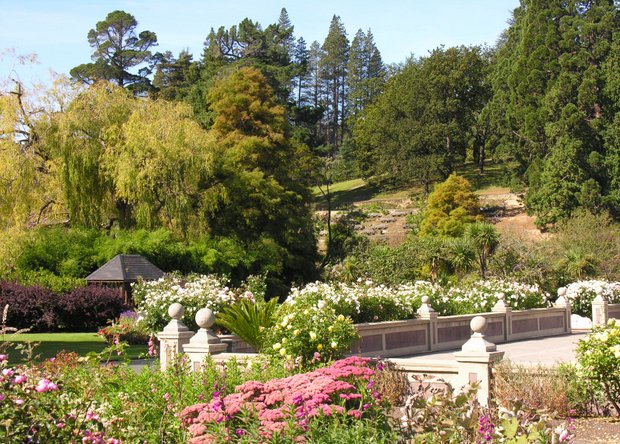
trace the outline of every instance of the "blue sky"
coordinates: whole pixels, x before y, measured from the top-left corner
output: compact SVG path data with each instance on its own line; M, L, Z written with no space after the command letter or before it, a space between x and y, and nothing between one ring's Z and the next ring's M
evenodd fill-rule
M119 9L134 15L139 23L137 31L148 30L157 33L159 44L155 51L171 50L175 54L184 49L189 49L196 59L200 56L205 38L211 27L230 26L239 23L245 16L265 26L277 21L281 8L285 7L295 28L295 37L303 37L309 45L313 40L324 41L333 14L339 15L351 40L358 28L372 30L377 45L386 63L402 63L410 54L422 55L442 44L449 46L461 44L494 44L519 1L515 0L375 0L289 1L209 0L108 0L0 0L2 11L0 18L0 55L6 48L13 48L17 54L37 54L39 64L33 67L15 66L20 79L27 83L48 80L50 70L67 75L72 67L90 61L91 50L86 39L87 32L111 11ZM11 74L12 57L0 56L0 79Z

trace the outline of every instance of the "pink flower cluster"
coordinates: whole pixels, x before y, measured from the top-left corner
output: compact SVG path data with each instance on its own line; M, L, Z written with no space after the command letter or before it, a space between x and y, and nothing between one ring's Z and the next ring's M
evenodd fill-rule
M54 391L58 389L58 387L55 383L50 381L47 379L41 379L35 388L36 391L40 393L51 391Z
M259 432L267 438L278 432L285 432L292 421L302 432L310 418L321 416L327 417L337 414L360 418L369 407L368 403L378 401L360 392L355 383L363 390L378 372L368 365L372 362L369 358L350 357L336 362L331 366L281 379L274 379L265 383L250 381L236 387L236 392L222 398L217 392L211 402L189 406L181 414L183 422L193 437L190 443L207 443L213 441L214 437L208 430L209 426L222 424L235 432L235 436L243 436L233 422L244 415L256 419L259 424Z

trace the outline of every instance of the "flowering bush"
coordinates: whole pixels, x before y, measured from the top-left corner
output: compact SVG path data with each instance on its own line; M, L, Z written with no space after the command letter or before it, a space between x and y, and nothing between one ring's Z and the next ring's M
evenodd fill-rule
M316 429L316 422L338 421L344 425L371 418L375 428L386 428L387 418L380 394L372 388L381 366L368 358L350 357L336 362L330 366L284 378L274 379L264 383L249 381L236 387L235 392L225 397L217 391L209 402L188 407L182 412L181 417L193 438L190 442L273 442L280 437L286 437L295 442L313 442L312 431Z
M620 282L610 282L602 280L588 280L584 281L579 281L572 283L566 287L566 296L569 300L571 304L571 312L589 318L592 316L592 302L599 292L605 300L610 303L620 303Z
M432 299L441 293L441 287L426 281L417 281L412 284L404 284L393 287L388 287L384 285L376 285L370 280L364 280L358 279L357 283L349 285L344 283L325 283L317 282L309 284L302 288L293 288L286 301L300 302L315 304L322 301L335 309L338 314L351 317L355 323L374 322L407 319L415 317L416 312L420 305L421 297L426 295Z
M490 311L497 302L499 293L503 294L506 304L514 310L522 310L545 307L549 298L549 294L541 290L536 284L532 285L523 284L511 281L499 280L480 280L467 286L459 287L453 287L444 292L439 298L431 299L431 305L442 316L486 312Z
M134 299L137 311L142 315L146 328L152 332L159 332L170 320L167 315L170 304L177 302L182 304L185 310L183 321L190 329L196 329L195 314L200 309L206 307L217 313L225 306L230 304L242 297L247 297L242 294L236 293L227 286L224 278L213 275L191 275L186 277L169 276L153 281L141 281L132 285Z
M262 351L268 354L294 362L298 365L305 365L318 362L328 362L335 358L341 357L350 350L351 344L358 338L357 333L350 318L336 312L328 303L321 301L314 303L310 300L303 300L289 299L279 307L274 325L266 332Z
M75 442L79 440L83 443L120 444L119 440L106 437L104 421L100 414L100 407L98 403L62 389L63 383L59 374L54 377L46 375L43 368L18 366L14 367L7 366L7 355L0 355L0 367L2 371L0 377L0 442Z
M620 321L611 318L606 326L595 328L591 334L579 341L577 348L577 357L579 374L593 384L596 389L605 394L606 399L612 404L618 414L620 414Z
M129 344L145 344L149 339L149 334L142 323L138 313L131 311L123 311L116 321L112 321L109 326L102 328L98 331L98 335L103 336L109 344L113 344L115 340L126 342Z

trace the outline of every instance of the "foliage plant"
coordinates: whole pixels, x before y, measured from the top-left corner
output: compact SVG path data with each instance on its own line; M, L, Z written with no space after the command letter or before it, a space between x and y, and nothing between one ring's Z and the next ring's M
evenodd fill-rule
M477 386L466 386L458 392L447 382L443 388L432 388L431 384L420 379L418 387L408 399L404 406L405 414L401 421L405 436L411 437L409 442L422 444L435 443L473 444L498 442L516 444L570 442L574 437L574 428L571 417L557 426L549 415L525 406L520 402L509 403L506 407L483 407L478 403L476 395Z
M183 322L191 329L196 330L195 316L198 310L205 307L212 309L216 313L220 312L225 307L244 297L227 287L225 278L214 275L191 275L184 277L169 275L157 280L151 281L139 281L132 285L132 292L136 308L143 318L146 328L151 332L159 332L169 322L168 309L172 303L180 303L185 308Z
M607 325L594 328L592 333L578 342L576 355L579 367L579 375L594 384L594 388L605 394L605 398L615 409L616 414L620 414L620 322L612 318Z
M571 283L566 288L566 296L571 304L571 312L589 318L592 316L592 302L599 293L608 303L620 303L620 282L610 282L603 280L585 280Z
M227 395L217 392L205 403L190 406L183 411L181 416L193 439L200 438L204 441L225 442L297 442L301 439L317 442L314 437L321 439L325 429L333 422L346 429L360 420L373 420L365 424L379 430L388 430L387 410L381 400L381 394L372 387L381 369L381 365L367 358L350 357L313 371L266 382L249 381L236 387L234 393Z
M258 352L262 351L265 332L274 325L278 304L278 300L274 298L268 301L261 300L253 301L250 294L245 297L249 297L238 301L231 305L224 307L217 317L217 324L239 337L254 348Z
M265 332L265 338L263 346L263 352L272 356L282 358L289 362L301 367L307 366L320 362L327 362L341 357L351 349L351 345L358 337L351 318L338 314L327 302L297 301L292 299L280 305L277 312L274 325Z

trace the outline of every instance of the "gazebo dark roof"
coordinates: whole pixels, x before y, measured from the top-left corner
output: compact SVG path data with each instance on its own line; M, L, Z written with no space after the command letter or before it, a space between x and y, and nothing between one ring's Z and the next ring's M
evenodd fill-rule
M156 280L163 276L164 272L140 255L129 255L119 254L85 278L88 283L101 283L108 282L131 283L136 281L140 277L145 280Z

